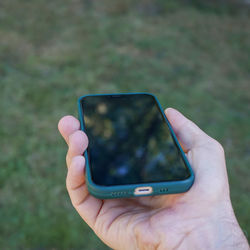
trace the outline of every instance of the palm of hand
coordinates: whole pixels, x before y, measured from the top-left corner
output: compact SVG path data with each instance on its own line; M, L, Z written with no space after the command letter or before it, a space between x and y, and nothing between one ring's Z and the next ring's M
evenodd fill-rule
M146 245L148 249L177 249L183 245L187 248L189 239L194 234L198 234L208 216L212 215L213 205L220 200L227 200L227 185L218 182L211 185L211 178L217 173L213 173L214 168L218 168L218 166L211 166L214 162L210 162L210 166L199 166L196 170L201 168L203 172L206 167L211 167L202 183L198 180L189 192L182 194L156 196L125 199L104 200L95 219L93 229L100 238L108 245L116 249L131 249L133 248L144 249ZM207 146L207 150L205 156L199 148L190 151L189 155L199 155L199 159L192 159L188 157L191 164L196 161L204 157L207 159L207 154L213 153L213 157L217 157L223 153L218 146L214 148Z

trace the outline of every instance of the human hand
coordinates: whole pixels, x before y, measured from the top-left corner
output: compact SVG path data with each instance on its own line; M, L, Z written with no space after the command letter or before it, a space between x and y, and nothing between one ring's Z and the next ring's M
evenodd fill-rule
M218 142L207 135L193 123L176 110L169 108L165 112L188 159L195 173L195 181L191 189L187 193L178 194L120 199L100 200L90 195L86 187L84 174L85 162L83 155L88 145L88 139L85 133L81 131L79 121L71 116L66 116L61 119L58 125L59 130L69 147L66 159L68 170L66 185L73 205L82 218L94 231L101 240L113 249L249 249L248 244L237 222L231 205L225 160L223 148Z

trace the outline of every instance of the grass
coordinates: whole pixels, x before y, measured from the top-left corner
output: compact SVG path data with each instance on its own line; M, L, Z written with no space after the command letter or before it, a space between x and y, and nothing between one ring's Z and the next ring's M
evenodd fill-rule
M250 189L250 153L249 149L250 133L250 87L249 82L250 60L250 37L249 28L250 18L248 8L202 5L198 0L186 2L166 1L94 1L38 0L34 1L2 0L0 4L0 106L1 110L0 123L1 152L0 161L0 244L3 249L105 249L104 245L85 224L73 209L65 189L65 178L66 174L65 161L66 146L57 131L57 123L61 116L68 114L77 115L77 98L84 94L97 93L147 91L156 94L164 107L171 106L177 108L195 122L210 135L222 143L226 153L232 200L238 220L248 238L250 234L250 200L248 196Z

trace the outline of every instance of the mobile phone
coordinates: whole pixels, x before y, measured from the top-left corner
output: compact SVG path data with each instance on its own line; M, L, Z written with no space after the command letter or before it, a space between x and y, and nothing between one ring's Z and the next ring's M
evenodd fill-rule
M89 144L88 148L84 154L86 161L86 182L89 192L94 196L101 199L120 198L139 196L144 196L185 192L190 189L194 181L194 174L190 165L179 143L169 122L162 109L158 100L154 95L147 93L128 93L124 94L108 94L88 95L80 97L78 101L79 115L81 124L81 128L87 135L89 139Z

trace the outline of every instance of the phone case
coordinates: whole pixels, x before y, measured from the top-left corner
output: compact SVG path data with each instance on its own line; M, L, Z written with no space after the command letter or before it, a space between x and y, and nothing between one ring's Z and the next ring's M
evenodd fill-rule
M88 190L94 197L101 199L124 198L132 197L149 196L165 194L171 194L182 193L188 191L191 187L194 181L194 173L181 147L171 126L158 100L155 95L148 93L141 92L139 93L130 93L108 94L103 94L89 95L81 96L78 100L78 105L79 117L81 125L81 130L85 131L84 119L83 114L81 103L82 99L88 96L96 96L119 95L131 95L144 94L152 96L156 101L169 127L170 131L183 158L184 162L188 168L190 172L190 177L184 180L153 183L134 184L126 185L104 186L98 185L93 182L91 175L90 166L87 151L85 151L84 155L86 162L86 182ZM152 188L151 193L147 194L135 194L137 188Z

